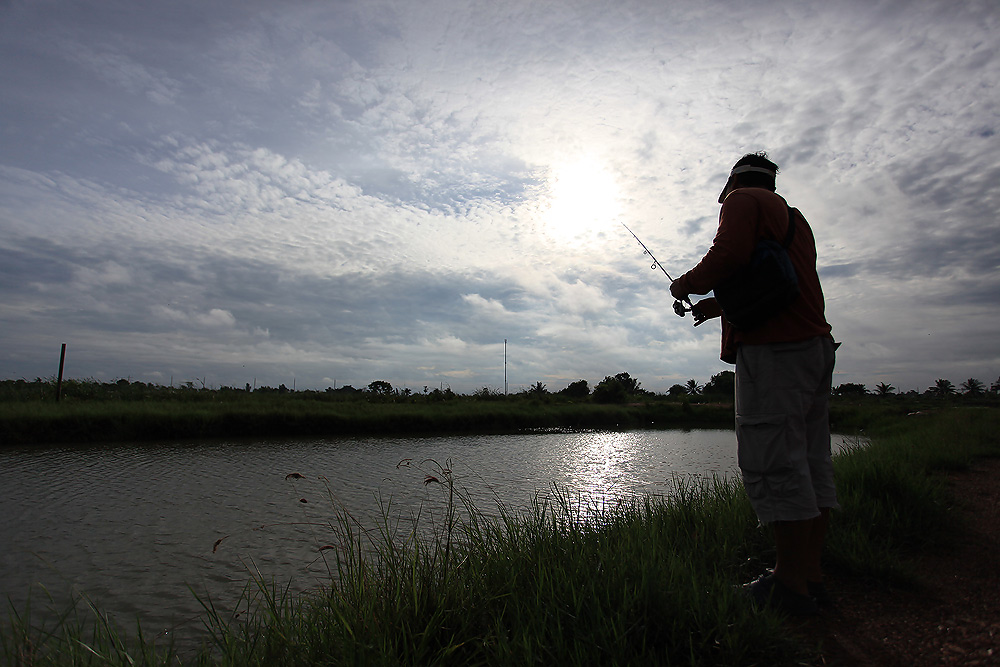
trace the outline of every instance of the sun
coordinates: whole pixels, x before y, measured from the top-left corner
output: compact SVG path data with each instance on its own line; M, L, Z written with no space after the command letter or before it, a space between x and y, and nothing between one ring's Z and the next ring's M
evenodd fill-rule
M558 241L573 241L584 242L594 237L596 233L614 223L621 211L620 191L613 175L603 163L592 157L585 157L553 166L549 182L548 206L543 215L545 231Z

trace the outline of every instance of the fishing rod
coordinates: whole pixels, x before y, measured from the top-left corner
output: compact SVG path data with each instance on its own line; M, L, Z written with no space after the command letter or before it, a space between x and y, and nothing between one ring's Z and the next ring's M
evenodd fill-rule
M675 281L642 241L624 222L620 222L623 226L635 239L644 250L644 255L648 255L653 261L650 268L653 270L659 268L671 283ZM673 307L675 313L680 317L684 317L687 312L694 312L694 307L689 298L685 299L688 305L686 308L681 300L675 300Z

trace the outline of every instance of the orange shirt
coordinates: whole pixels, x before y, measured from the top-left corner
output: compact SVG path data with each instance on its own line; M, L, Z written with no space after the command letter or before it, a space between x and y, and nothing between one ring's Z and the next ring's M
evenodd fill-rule
M709 251L694 268L677 279L686 291L693 294L706 294L748 263L757 241L766 238L782 242L787 231L788 217L785 199L773 192L760 188L741 188L730 193L722 205L718 230ZM831 328L825 318L825 302L816 269L815 239L807 221L797 209L792 209L796 226L793 242L787 250L799 280L800 294L792 304L759 326L749 331L738 331L723 319L722 360L734 364L737 345L803 341L818 336L831 337Z

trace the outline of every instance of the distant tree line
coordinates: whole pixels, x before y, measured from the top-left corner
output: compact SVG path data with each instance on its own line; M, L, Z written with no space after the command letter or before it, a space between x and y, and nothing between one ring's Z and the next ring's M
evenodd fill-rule
M967 379L957 388L950 380L938 378L935 383L922 392L912 390L905 392L900 392L892 385L884 382L876 385L870 392L864 384L852 383L841 384L832 389L835 396L851 397L872 395L885 398L893 396L906 397L946 398L953 397L983 398L989 396L995 397L1000 396L1000 377L988 387L981 380L974 378Z
M293 390L282 384L275 387L266 385L252 386L248 383L242 387L222 386L211 389L204 380L198 379L169 386L124 379L108 382L93 380L64 380L61 389L62 396L70 400L121 400L128 401L154 399L193 400L211 395L221 397L253 394L259 396L282 395L338 401L401 402L435 402L461 399L487 401L526 399L535 400L591 401L597 403L621 403L661 399L707 400L713 397L724 398L733 394L735 374L731 371L722 371L703 385L692 379L685 385L675 385L666 392L658 394L643 388L639 380L627 372L607 376L592 388L586 379L574 381L564 388L553 392L541 381L506 395L502 390L484 386L464 396L443 385L433 389L425 385L419 393L407 387L397 389L387 380L374 380L361 389L348 384L323 390ZM49 399L55 395L56 379L0 380L0 401Z
M346 385L321 391L288 389L287 385L230 387L209 388L204 380L185 381L176 386L167 386L124 379L108 382L92 380L65 380L61 388L62 396L68 399L129 400L165 399L200 400L209 396L220 397L246 395L288 395L319 400L385 402L437 402L457 400L493 401L512 400L590 402L607 404L667 400L695 403L732 400L735 389L735 373L729 369L712 376L704 385L692 378L683 384L674 384L666 392L657 393L644 389L638 379L627 372L607 376L592 388L585 379L571 382L561 390L552 392L540 381L510 394L486 385L468 394L459 394L444 385L433 389L425 385L419 393L407 388L396 388L387 380L374 380L361 389ZM1000 397L1000 378L988 386L976 378L969 378L957 387L949 380L939 379L923 392L899 392L892 384L879 383L871 390L861 383L844 383L833 388L833 396L847 398L872 396L880 398L971 399ZM55 378L30 380L0 380L0 401L46 400L55 396Z

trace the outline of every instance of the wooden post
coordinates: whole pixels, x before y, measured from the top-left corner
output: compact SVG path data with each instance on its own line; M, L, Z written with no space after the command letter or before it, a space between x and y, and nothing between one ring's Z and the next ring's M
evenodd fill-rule
M506 396L508 393L507 368L507 339L504 339L504 395Z
M61 398L61 389L63 380L64 366L67 345L64 342L61 347L61 351L58 375L56 397L56 402L59 402Z

